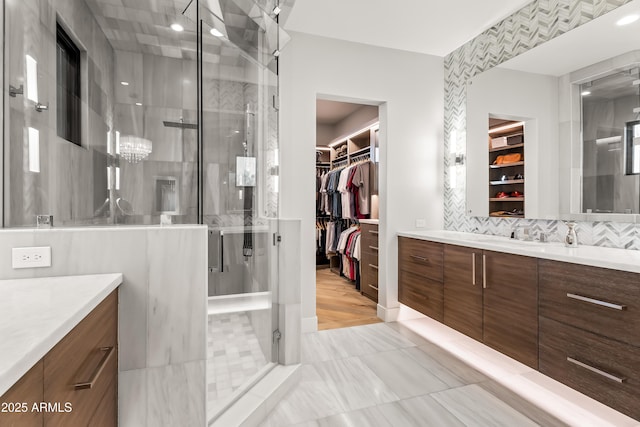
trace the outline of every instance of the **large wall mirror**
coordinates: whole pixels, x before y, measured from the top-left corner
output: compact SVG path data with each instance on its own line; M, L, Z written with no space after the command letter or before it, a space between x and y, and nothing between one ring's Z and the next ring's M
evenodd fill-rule
M467 213L472 216L640 222L640 19L622 26L620 21L631 16L640 16L640 0L635 0L474 77L467 82L467 182L466 191Z

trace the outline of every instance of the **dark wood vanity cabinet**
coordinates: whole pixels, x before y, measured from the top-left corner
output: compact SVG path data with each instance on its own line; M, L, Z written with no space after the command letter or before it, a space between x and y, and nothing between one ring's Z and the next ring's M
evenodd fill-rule
M408 238L399 237L398 244L399 255L398 276L398 298L400 302L438 321L443 322L443 244Z
M537 260L533 258L453 245L444 245L444 323L449 326L533 368L538 367L538 311L537 288Z
M545 374L634 418L640 419L640 279L638 274L575 264L539 259L540 325L540 371Z
M117 317L118 297L116 289L106 298L57 344L29 371L10 389L0 398L0 402L28 402L28 411L24 413L0 413L0 426L31 427L43 427L66 426L115 427L117 423ZM50 405L42 411L33 411L33 402L38 404L43 403Z
M399 301L547 375L623 413L640 421L640 274L453 245L399 237ZM441 294L442 310L438 308Z
M466 335L479 341L483 341L483 310L482 267L482 250L473 248L451 245L444 245L444 324Z
M483 279L483 342L489 346L533 368L538 369L538 272L537 259L518 255L487 251L483 251L482 271Z

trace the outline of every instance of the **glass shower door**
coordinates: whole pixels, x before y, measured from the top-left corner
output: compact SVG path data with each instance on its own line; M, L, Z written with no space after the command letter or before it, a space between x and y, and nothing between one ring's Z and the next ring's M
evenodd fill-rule
M275 239L278 230L277 211L278 206L277 113L274 102L277 91L277 66L272 47L277 45L277 24L268 13L252 2L228 1L210 2L200 8L201 66L201 91L200 112L201 134L201 221L209 226L208 411L210 422L277 363L277 340L272 339L277 327L278 254Z

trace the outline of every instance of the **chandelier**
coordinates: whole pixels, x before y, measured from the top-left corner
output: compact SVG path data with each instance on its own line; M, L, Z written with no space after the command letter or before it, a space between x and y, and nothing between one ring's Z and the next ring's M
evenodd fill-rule
M135 136L121 136L119 139L119 154L130 163L137 163L147 158L152 151L152 142L147 139Z

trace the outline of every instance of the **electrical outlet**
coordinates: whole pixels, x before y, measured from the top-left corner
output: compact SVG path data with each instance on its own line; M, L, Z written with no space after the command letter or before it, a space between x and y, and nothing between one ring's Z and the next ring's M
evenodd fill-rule
M47 246L48 247L32 247L12 248L12 268L15 269L29 268L46 267L51 267L51 247Z
M423 219L416 219L415 225L416 223L416 228L422 228L426 227L426 221Z

